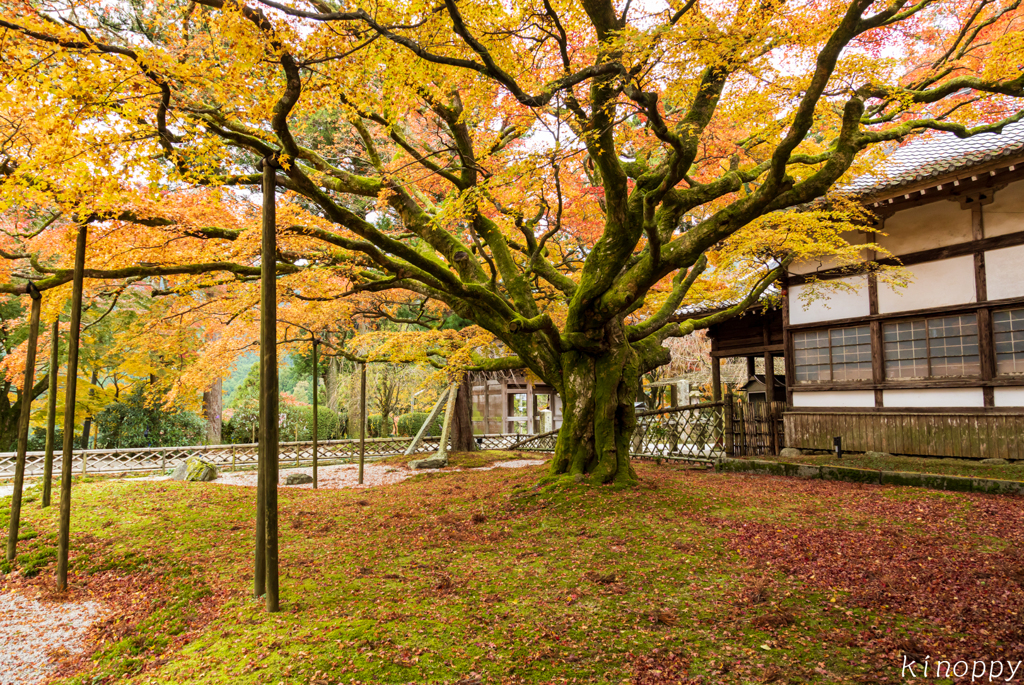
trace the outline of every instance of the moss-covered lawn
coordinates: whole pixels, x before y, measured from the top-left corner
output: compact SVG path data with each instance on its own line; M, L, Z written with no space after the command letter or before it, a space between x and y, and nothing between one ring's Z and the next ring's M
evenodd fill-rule
M60 682L89 683L623 683L896 683L904 653L968 659L1024 656L1020 616L1024 616L1024 499L952 494L831 482L720 474L640 463L641 487L623 493L584 484L546 493L532 489L545 468L428 474L372 491L280 490L282 613L270 616L250 597L254 491L248 488L172 482L109 481L85 483L74 487L72 594L98 597L116 607L116 616L95 628L90 655L64 661ZM57 507L42 512L35 501L25 507L26 532L17 566L42 572L29 580L16 573L0 578L0 591L24 585L32 592L51 586Z
M946 458L900 456L891 455L882 457L876 456L869 457L861 453L845 453L842 459L836 459L835 454L803 454L797 457L750 457L750 458L802 464L842 466L875 470L911 472L1024 481L1024 462L1013 462L1006 464L986 464L978 460Z

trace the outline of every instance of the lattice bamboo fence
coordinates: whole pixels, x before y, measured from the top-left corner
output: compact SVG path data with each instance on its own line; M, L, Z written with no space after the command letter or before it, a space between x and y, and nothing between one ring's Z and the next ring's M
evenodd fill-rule
M694 462L710 462L725 454L724 402L692 405L667 409L637 412L637 424L631 443L631 454L634 458L665 459ZM558 431L551 432L522 438L509 448L527 451L554 452Z
M237 444L231 445L80 450L73 452L72 467L75 473L114 473L140 471L158 471L172 469L192 455L202 456L227 471L257 464L257 444ZM330 440L318 442L318 460L322 463L353 461L359 457L359 440ZM365 442L365 457L370 460L403 454L413 441L412 437L369 438ZM282 464L306 465L312 462L312 442L280 442L280 460ZM523 436L494 434L478 436L478 444L483 449L507 449ZM26 475L30 477L43 475L45 452L33 451L26 454ZM0 453L0 479L14 477L16 453ZM415 453L420 454L437 452L439 437L424 437ZM63 460L58 450L54 455L54 474L60 473Z

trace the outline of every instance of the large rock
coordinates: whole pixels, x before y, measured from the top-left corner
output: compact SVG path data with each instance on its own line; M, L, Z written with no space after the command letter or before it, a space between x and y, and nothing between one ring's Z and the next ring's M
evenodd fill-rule
M779 453L779 457L787 459L790 458L794 458L802 456L802 452L799 448L788 447L782 449Z
M998 458L989 458L981 460L981 464L996 465L1005 465L1009 463L1006 459Z
M176 466L174 470L171 472L170 479L175 480L181 481L185 480L187 472L187 462L182 462Z
M445 467L448 463L447 454L442 455L436 455L421 459L409 461L408 465L410 469L436 469Z
M193 456L188 458L184 464L185 468L183 477L176 479L194 482L206 482L214 480L218 477L218 471L215 464L201 457ZM174 472L178 473L180 467Z
M295 485L310 484L314 481L311 475L304 473L290 473L285 478L284 485Z

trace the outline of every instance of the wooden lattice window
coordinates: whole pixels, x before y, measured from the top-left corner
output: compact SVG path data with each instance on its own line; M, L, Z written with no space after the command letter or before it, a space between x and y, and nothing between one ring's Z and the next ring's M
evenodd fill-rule
M1024 374L1024 309L1014 309L994 312L992 316L996 363L996 371L1000 374Z
M961 377L980 375L980 362L977 317L974 313L891 323L883 325L883 339L886 379Z
M794 334L794 364L797 383L808 383L838 381L870 380L872 376L871 365L871 342L870 329L867 325L814 331L798 332Z

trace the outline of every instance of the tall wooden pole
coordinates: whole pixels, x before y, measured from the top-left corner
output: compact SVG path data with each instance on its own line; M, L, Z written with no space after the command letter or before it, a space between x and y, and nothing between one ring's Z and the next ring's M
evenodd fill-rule
M312 452L312 466L313 488L318 489L318 359L317 350L318 340L314 335L312 343L313 383Z
M57 590L63 592L67 590L67 580L69 545L71 504L72 468L79 344L81 335L81 309L87 233L87 225L81 224L78 230L74 265L70 328L68 348L61 474L61 487L57 573Z
M45 451L42 502L41 506L45 508L50 506L51 498L53 467L53 456L55 433L55 426L57 403L57 385L59 369L59 316L54 319L51 331L51 346L49 366L48 408L47 417Z
M15 476L11 507L6 555L7 561L13 561L16 555L19 530L28 436L33 390L41 301L41 294L31 281L28 285L28 292L32 299L30 319L30 326L21 399L21 413L19 419Z
M721 371L721 359L717 357L713 357L711 360L711 368L712 398L712 402L720 402L722 398Z
M266 607L269 612L279 611L278 554L278 522L277 499L279 444L279 400L276 332L276 239L275 164L268 158L263 161L263 212L261 266L260 415L260 443L263 462L265 549L265 585Z
M361 363L360 378L360 434L359 454L358 477L358 484L363 484L364 478L365 442L365 436L367 423L366 410L366 362Z

